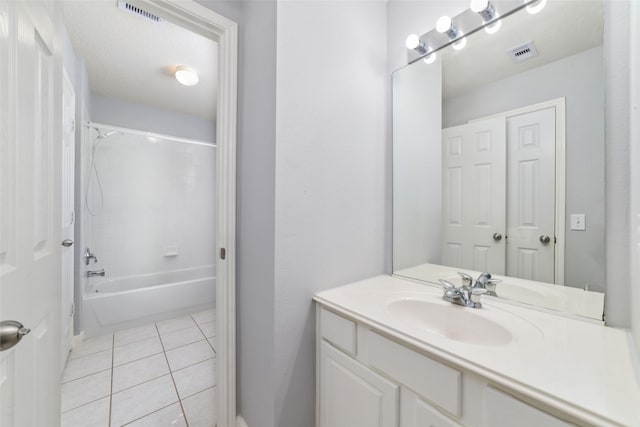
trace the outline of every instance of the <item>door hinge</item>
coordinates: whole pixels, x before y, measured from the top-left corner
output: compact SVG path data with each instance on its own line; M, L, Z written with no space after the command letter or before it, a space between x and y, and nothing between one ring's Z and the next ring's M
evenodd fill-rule
M221 248L220 251L220 259L225 260L226 258L226 248Z

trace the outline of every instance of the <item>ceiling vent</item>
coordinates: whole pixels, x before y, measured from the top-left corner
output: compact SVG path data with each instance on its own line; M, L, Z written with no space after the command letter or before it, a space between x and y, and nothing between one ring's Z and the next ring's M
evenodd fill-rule
M117 5L119 9L124 10L154 22L159 23L163 22L163 19L157 16L134 5L122 0L118 0Z
M514 62L518 63L534 57L538 56L538 52L533 42L530 41L515 47L507 50L508 53L514 61Z

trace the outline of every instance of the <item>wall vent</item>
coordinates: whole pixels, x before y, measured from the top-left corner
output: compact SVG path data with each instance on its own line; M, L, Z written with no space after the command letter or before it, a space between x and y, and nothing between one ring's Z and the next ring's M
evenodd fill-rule
M154 22L159 23L163 22L163 19L147 11L127 2L123 0L118 0L117 5L119 9L131 12L132 13Z
M533 42L530 41L523 44L517 46L513 48L507 50L507 52L516 63L538 56L538 52Z

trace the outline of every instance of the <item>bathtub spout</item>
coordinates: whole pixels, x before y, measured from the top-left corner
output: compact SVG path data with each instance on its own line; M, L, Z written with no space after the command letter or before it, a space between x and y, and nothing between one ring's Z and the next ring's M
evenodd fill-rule
M85 273L85 277L95 277L100 276L104 277L105 275L105 271L106 270L102 269L98 271L86 271Z

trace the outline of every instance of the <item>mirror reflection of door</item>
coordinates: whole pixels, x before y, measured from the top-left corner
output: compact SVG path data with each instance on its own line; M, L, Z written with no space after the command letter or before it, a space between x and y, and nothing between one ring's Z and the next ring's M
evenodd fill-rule
M556 161L556 117L555 106L541 110L532 105L531 111L519 114L503 113L494 117L475 120L467 124L443 129L443 167L442 188L443 225L442 258L444 265L551 283L555 283L555 248L557 240L555 219Z

